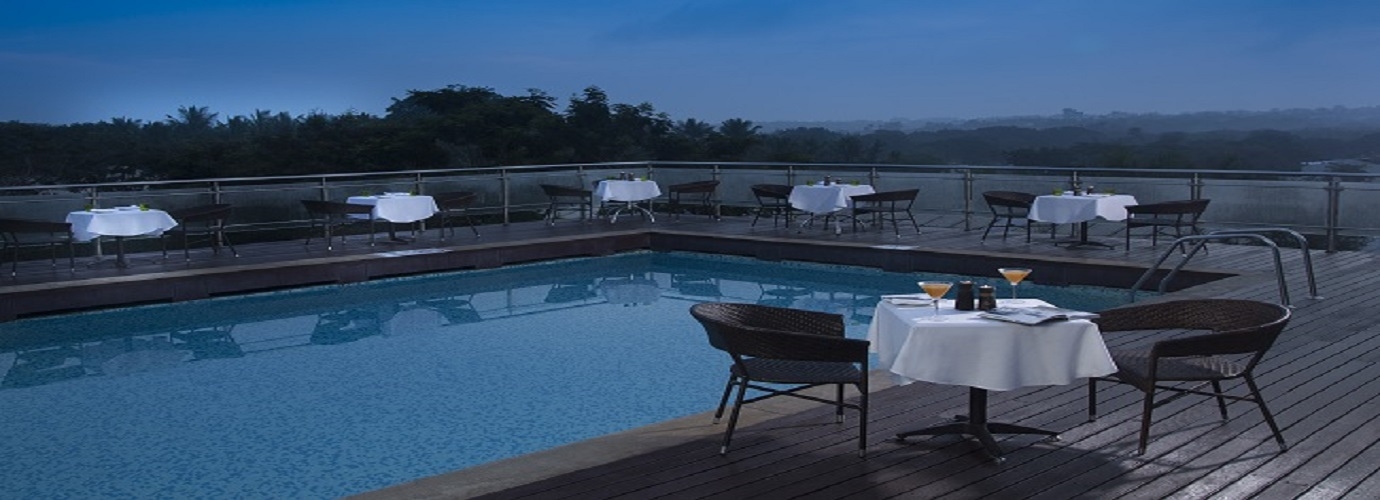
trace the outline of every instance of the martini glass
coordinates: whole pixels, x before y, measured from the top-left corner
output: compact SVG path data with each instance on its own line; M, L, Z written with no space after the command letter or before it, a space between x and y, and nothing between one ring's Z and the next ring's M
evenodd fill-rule
M936 321L942 321L938 312L940 299L948 292L952 285L951 282L928 281L918 282L919 287L927 294L931 297L934 308L931 316L931 320Z
M998 270L1000 274L1009 281L1012 287L1012 298L1013 300L1017 298L1017 285L1027 277L1031 273L1031 269L1027 268L999 268Z

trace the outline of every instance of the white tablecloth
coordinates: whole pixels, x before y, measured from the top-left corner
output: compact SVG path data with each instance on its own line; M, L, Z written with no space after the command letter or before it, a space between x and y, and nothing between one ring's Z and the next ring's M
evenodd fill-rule
M658 185L655 181L647 180L640 181L636 180L629 181L623 180L604 180L599 183L594 193L595 197L605 202L613 201L622 202L634 202L646 200L660 196L661 192Z
M386 194L374 196L352 196L347 199L347 203L374 206L373 214L375 218L395 223L411 223L428 218L440 211L433 197L422 195L394 194Z
M850 207L850 197L856 195L871 194L875 192L874 188L869 185L836 184L827 186L821 185L812 185L794 186L789 198L789 203L796 209L815 214L824 214Z
M77 211L69 213L65 221L71 224L74 238L79 241L89 241L99 236L109 236L122 237L146 235L160 235L165 231L177 226L177 222L165 211L153 209L140 210L136 207L124 207L117 209L95 209L88 211Z
M878 354L880 368L889 370L900 384L918 380L943 384L967 386L990 390L1010 390L1027 386L1068 384L1079 378L1109 375L1117 370L1096 325L1086 320L1060 321L1034 326L1027 326L979 318L977 312L955 311L952 301L942 301L940 311L946 321L939 322L928 320L933 310L931 306L899 307L886 302L879 303L869 330L871 349ZM1049 305L1037 299L1006 299L999 304L1004 307Z
M1099 217L1113 221L1123 220L1127 218L1126 206L1138 204L1132 195L1076 195L1067 194L1058 196L1052 195L1037 196L1029 213L1029 218L1034 220L1061 224L1086 222Z

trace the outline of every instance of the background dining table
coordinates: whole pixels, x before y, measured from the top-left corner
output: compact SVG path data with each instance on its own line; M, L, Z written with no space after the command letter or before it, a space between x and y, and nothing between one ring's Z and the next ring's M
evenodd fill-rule
M872 194L876 191L871 185L861 184L846 184L834 182L829 184L815 184L794 186L789 197L788 201L793 208L812 214L801 224L802 228L813 221L814 216L828 215L851 206L851 197L857 195ZM842 232L839 224L835 220L835 229L836 233Z
M72 227L73 239L77 241L90 241L102 236L108 236L116 238L116 267L129 267L124 251L123 238L134 236L157 236L179 224L164 210L141 208L136 205L116 208L99 208L70 212L65 219Z
M1077 240L1055 243L1069 245L1070 247L1089 246L1114 247L1110 244L1088 240L1088 222L1100 218L1111 221L1125 220L1128 216L1126 207L1138 203L1134 196L1121 194L1092 194L1076 195L1069 191L1059 195L1044 195L1036 197L1027 216L1032 220L1057 224L1079 223L1079 235Z
M640 211L649 218L650 222L656 222L652 212L636 203L654 199L662 194L658 184L651 180L625 180L607 179L599 182L593 196L605 203L614 202L623 204L610 215L610 222L616 222L619 214L625 209L634 209Z

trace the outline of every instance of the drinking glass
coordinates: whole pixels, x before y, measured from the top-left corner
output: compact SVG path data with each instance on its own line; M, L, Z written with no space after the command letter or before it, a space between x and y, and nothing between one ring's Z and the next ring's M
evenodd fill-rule
M998 270L1001 275L1009 281L1012 287L1012 299L1017 299L1017 285L1031 273L1031 269L1027 268L999 268Z
M919 287L932 298L933 306L933 311L931 317L932 321L942 321L938 313L940 299L948 292L952 285L952 282L924 281L918 283Z

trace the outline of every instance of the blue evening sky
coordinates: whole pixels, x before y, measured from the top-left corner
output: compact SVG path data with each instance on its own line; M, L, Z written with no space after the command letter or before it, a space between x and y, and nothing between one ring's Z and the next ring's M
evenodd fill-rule
M157 122L184 106L207 106L222 118L268 111L383 114L391 99L452 84L491 88L508 96L539 88L557 98L562 109L570 96L591 85L602 87L614 103L650 103L675 119L826 120L996 116L1057 113L1065 107L1088 112L1175 112L1380 105L1380 2L1369 0L444 0L9 0L0 21L0 121L62 123L98 121L121 117Z

